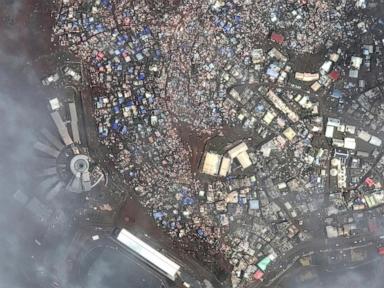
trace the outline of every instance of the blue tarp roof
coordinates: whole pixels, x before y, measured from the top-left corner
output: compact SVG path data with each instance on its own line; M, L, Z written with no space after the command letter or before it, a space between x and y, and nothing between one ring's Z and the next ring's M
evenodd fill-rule
M127 126L124 125L121 129L120 132L123 136L124 135L128 134L128 130Z
M133 105L133 101L131 100L129 100L127 101L125 106L128 107L134 106Z
M255 108L256 112L261 112L265 111L265 107L261 104L257 105Z
M337 89L334 89L331 94L332 95L330 96L338 99L342 97L343 96L341 91Z
M164 213L162 212L157 212L153 213L153 216L155 220L160 220L164 217Z
M117 121L119 120L115 120L112 124L112 128L113 130L117 130L118 131L122 125L122 124Z
M109 132L108 128L105 128L103 127L99 129L99 136L100 138L104 138L108 136L108 132Z
M138 79L141 80L145 80L145 73L141 72L140 74L139 72Z
M151 32L150 28L146 26L144 26L143 32L146 34L150 34Z
M204 230L202 228L198 228L196 231L197 235L201 237L204 237L205 235Z
M182 201L183 205L193 205L194 201L191 197L185 197Z
M113 112L115 113L119 113L120 111L120 106L117 105L113 107Z
M273 78L277 78L279 75L279 73L272 68L268 68L266 74L271 77Z
M259 204L259 200L253 199L254 200L250 200L249 203L249 208L252 209L256 210L260 208Z

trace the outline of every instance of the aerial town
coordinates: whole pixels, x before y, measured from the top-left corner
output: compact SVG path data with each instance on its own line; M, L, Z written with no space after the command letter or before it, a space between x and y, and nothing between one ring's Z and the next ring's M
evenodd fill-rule
M32 242L42 250L34 265L53 258L43 249L62 251L53 271L44 272L38 280L53 288L102 287L202 287L286 288L293 287L382 287L384 271L376 269L375 276L362 276L362 281L346 275L356 270L372 270L369 265L384 267L384 4L381 0L170 0L166 1L98 0L55 0L49 8L50 22L43 46L50 46L50 51L29 62L39 67L39 87L44 95L42 114L48 115L46 123L35 128L31 154L38 164L33 170L33 184L23 184L12 192L12 200L40 222L38 237L32 236ZM115 280L100 280L105 270L117 270L106 278ZM65 233L59 249L51 242ZM127 273L132 285L116 279Z

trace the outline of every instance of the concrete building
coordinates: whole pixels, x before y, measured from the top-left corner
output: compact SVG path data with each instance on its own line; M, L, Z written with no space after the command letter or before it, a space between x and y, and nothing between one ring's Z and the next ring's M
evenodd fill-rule
M303 72L305 73L297 72L295 74L295 79L306 82L310 82L314 81L319 80L320 76L319 73L311 73Z
M69 107L71 120L71 129L74 143L80 144L81 143L80 138L80 136L78 124L78 120L76 108L75 103L71 102L73 103L69 103Z
M296 135L296 132L290 127L289 127L283 131L283 135L290 141L292 141Z
M329 238L336 238L338 237L338 233L337 228L333 227L335 226L328 226L330 225L326 226L326 231L328 239Z
M345 139L344 137L344 148L352 150L355 150L356 148L356 142L355 138L346 137Z
M372 136L370 140L369 141L370 144L375 146L380 147L382 143L382 140L379 138L375 136Z
M252 163L248 154L246 151L244 151L240 153L236 157L243 169L245 169L251 166L252 164Z
M213 176L217 175L219 172L220 165L222 156L219 155L215 153L209 152L207 152L205 156L203 165L202 170L203 173L206 174Z
M236 158L239 154L248 150L248 146L243 142L240 143L229 150L228 153L229 157L232 159Z
M248 146L243 142L240 143L228 151L228 154L231 159L235 159L236 158L239 162L243 169L245 169L252 165L252 163L249 157L247 150L248 150Z
M69 134L68 130L58 111L55 111L51 113L51 116L54 122L63 141L66 146L73 144L73 141Z
M291 121L295 123L295 122L299 121L300 118L299 117L292 109L288 107L284 101L279 98L272 90L269 90L267 94L268 99L272 102L275 107L286 115Z
M227 157L222 157L222 159L219 172L219 176L223 177L227 176L230 171L231 165L231 159Z
M58 98L56 97L57 98L53 98L49 100L50 107L52 111L56 111L56 110L60 109L60 103Z

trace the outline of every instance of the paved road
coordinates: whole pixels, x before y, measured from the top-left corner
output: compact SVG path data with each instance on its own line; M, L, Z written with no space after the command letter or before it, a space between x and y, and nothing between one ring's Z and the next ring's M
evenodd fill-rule
M371 235L360 235L358 236L349 238L323 239L314 239L308 242L305 242L300 245L295 247L280 258L278 258L276 262L272 263L267 274L267 278L265 278L264 282L258 283L253 283L250 287L273 287L274 283L284 274L285 274L300 257L307 255L318 253L327 253L334 252L367 246L373 244L379 240L377 236Z

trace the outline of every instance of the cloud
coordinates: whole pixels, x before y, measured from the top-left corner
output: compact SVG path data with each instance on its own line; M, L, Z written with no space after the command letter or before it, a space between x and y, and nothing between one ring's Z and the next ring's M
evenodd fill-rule
M305 283L300 283L299 279L300 273L296 273L297 271L284 277L285 280L280 282L279 288L359 288L363 287L376 288L382 288L384 279L383 270L383 259L374 258L372 262L358 267L352 270L342 271L342 267L334 267L335 271L331 272L322 272L323 268L316 271L319 272L314 274L318 276L315 280L311 280Z
M41 225L30 217L27 211L14 200L13 194L19 189L31 196L34 192L36 180L33 174L40 162L33 150L32 145L36 138L36 132L47 123L49 116L44 105L45 96L39 86L39 77L27 64L29 57L19 40L20 34L13 24L20 13L28 13L22 10L23 6L27 1L16 0L6 1L2 0L0 4L0 31L3 38L0 42L0 156L0 209L1 213L0 222L0 288L39 287L36 282L46 268L55 263L47 261L41 266L36 258L39 254L38 247L34 242L36 235L42 231Z

